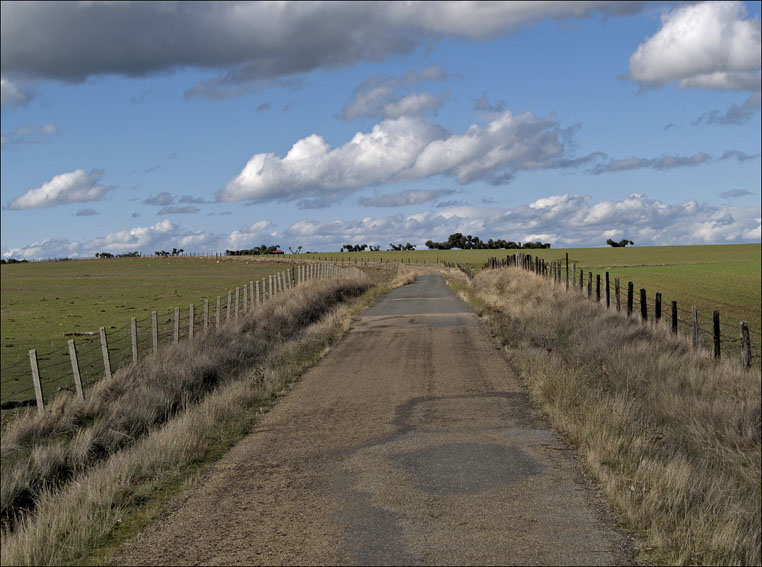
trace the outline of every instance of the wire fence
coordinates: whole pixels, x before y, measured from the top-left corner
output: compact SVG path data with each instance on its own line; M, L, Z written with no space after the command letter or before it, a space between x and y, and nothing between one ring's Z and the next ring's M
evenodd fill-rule
M688 309L678 303L677 298L664 298L660 292L650 293L644 288L636 288L633 282L621 282L617 278L611 279L609 273L595 274L591 271L577 270L575 265L569 266L568 260L549 261L522 253L517 253L504 259L490 258L483 268L496 268L506 266L518 266L547 278L578 293L592 301L601 303L603 307L624 312L630 317L637 317L653 326L668 326L673 333L691 338L695 348L708 350L715 358L735 358L747 367L759 367L762 362L762 333L757 329L748 325L748 321L733 323L723 320L718 310L713 310L711 314L700 311L694 306ZM472 278L473 272L464 270Z
M60 391L77 392L75 376L79 375L83 393L96 382L141 358L157 351L161 345L186 341L234 321L261 302L269 301L287 289L311 281L333 277L362 277L362 272L357 267L345 268L333 263L311 263L297 265L256 281L250 281L214 301L203 301L172 309L152 312L150 316L131 320L127 325L103 327L99 333L76 333L43 343L19 342L3 345L3 357L11 357L3 365L0 394L0 409L9 410L36 404L41 411ZM39 393L35 385L35 375L39 381ZM70 345L74 347L76 357L72 355Z

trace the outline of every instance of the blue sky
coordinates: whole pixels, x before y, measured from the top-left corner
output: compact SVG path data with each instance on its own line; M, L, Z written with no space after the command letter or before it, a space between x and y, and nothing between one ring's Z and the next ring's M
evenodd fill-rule
M269 244L320 251L337 250L345 243L380 244L445 240L453 232L518 241L541 240L559 247L604 245L607 238L629 238L639 245L760 242L760 2L632 3L623 2L489 3L48 3L2 3L2 256L20 258L91 257L97 252L153 251L174 248L210 252Z

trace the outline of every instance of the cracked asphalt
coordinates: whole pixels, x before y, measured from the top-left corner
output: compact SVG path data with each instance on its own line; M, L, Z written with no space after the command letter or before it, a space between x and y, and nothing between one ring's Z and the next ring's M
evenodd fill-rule
M394 290L356 318L348 335L297 383L251 432L175 503L170 512L124 547L114 562L124 565L171 564L333 564L388 565L403 564L597 565L634 564L635 550L631 536L622 530L600 496L583 475L574 452L532 411L527 394L479 320L437 275L421 275L415 283Z

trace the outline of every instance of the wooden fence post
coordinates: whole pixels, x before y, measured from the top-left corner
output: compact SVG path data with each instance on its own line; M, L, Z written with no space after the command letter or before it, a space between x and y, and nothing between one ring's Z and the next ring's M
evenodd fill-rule
M577 267L576 262L573 262L572 265L572 285L575 286L576 286L576 279Z
M152 340L153 352L157 354L158 348L158 329L157 312L152 310Z
M747 321L743 321L740 323L741 329L742 355L743 366L747 369L751 367L751 352L749 330Z
M220 325L220 321L221 317L220 318L221 306L221 296L217 296L216 309L216 329L219 329Z
M29 354L30 364L37 405L39 413L44 413L44 401L43 392L41 386L38 363L37 360L36 349L30 349Z
M583 292L584 286L584 281L583 283L584 275L584 270L580 268L579 285L580 292Z
M592 272L588 272L588 286L587 293L588 299L592 299Z
M642 322L647 322L648 318L647 311L646 290L643 288L640 289L640 294L641 314Z
M208 330L208 325L209 307L209 303L208 299L204 299L204 309L203 330L204 334L206 334Z
M697 310L696 306L692 306L693 329L693 333L692 342L694 348L698 348L699 344L699 324Z
M617 311L621 311L620 290L620 282L619 278L615 278L615 295L616 307Z
M566 266L566 279L565 286L567 292L569 289L569 260L568 253L565 254Z
M254 294L254 282L250 280L249 285L250 309L253 309L255 305Z
M714 359L719 360L721 355L720 351L721 347L720 342L720 315L719 310L713 310L713 328L714 350Z
M235 309L234 313L235 313L234 319L236 323L238 322L239 314L239 299L240 291L239 287L236 287L235 292Z
M654 315L655 319L655 323L657 326L660 322L661 318L662 296L661 292L657 292L655 296L655 310Z
M258 305L260 302L260 290L259 286L260 282L258 281L256 282L255 283L255 290L256 304Z
M632 282L628 282L627 303L627 316L630 318L633 310L634 294L634 287Z
M610 277L609 272L605 272L605 291L606 309L610 309L611 304L610 289Z
M600 274L596 274L596 302L600 303L601 299L601 281Z
M225 321L226 325L229 322L230 318L230 313L232 305L231 306L232 300L232 291L228 291L227 300L226 314Z
M269 293L268 298L272 300L273 294L273 280L272 275L268 275L268 287Z
M678 335L678 320L677 301L672 301L672 319L671 330L673 334Z
M194 336L195 312L195 305L190 303L189 308L189 336L188 334L189 341L192 341Z
M100 327L99 330L100 337L102 350L102 355L104 364L105 376L109 380L112 376L109 354L108 349L107 339L105 327Z
M137 333L136 317L132 317L130 322L131 324L131 333L132 351L132 355L133 363L137 363L138 359Z
M75 343L73 339L68 339L68 347L72 369L76 392L78 397L82 400L84 400L84 394L82 386Z
M180 312L179 307L176 307L174 313L174 329L173 340L174 344L178 344L179 340L179 326Z
M243 289L242 306L242 313L244 313L248 310L249 306L248 297L248 286L244 285L242 289Z

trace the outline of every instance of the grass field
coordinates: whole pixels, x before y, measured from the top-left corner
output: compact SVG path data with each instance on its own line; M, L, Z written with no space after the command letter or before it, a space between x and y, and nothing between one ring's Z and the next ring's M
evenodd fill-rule
M69 359L63 332L96 332L101 325L107 328L112 356L112 367L130 357L129 321L132 316L138 320L140 348L150 348L150 313L157 310L161 335L171 337L174 307L180 307L187 321L188 305L194 303L199 318L204 299L209 299L212 313L219 294L226 300L227 291L285 269L284 262L248 261L242 257L220 261L183 258L87 260L5 265L0 270L2 289L2 401L33 398L28 359L28 349L38 349L41 374L67 376L63 382L45 381L47 391L71 387ZM724 336L738 340L738 321L748 320L755 352L759 352L762 328L760 244L744 245L525 250L531 254L551 261L568 257L582 271L600 274L609 270L612 284L617 276L624 290L631 280L636 290L647 288L649 300L661 291L666 310L672 300L678 301L681 319L688 321L692 304L698 307L702 329L708 330L713 309L720 309ZM321 260L371 264L386 263L438 264L445 261L480 268L487 259L515 253L508 250L422 250L403 252L318 253L285 256L284 260ZM97 380L103 373L98 337L76 337L84 381Z
M160 333L171 332L174 307L180 307L187 317L188 306L193 302L199 318L205 298L210 301L210 313L214 312L217 296L221 294L224 307L228 291L286 269L282 264L255 262L200 260L185 258L165 258L161 259L124 259L90 260L3 265L1 270L2 374L2 401L33 398L29 367L28 350L37 348L41 374L47 390L73 386L68 379L65 385L45 381L45 374L71 373L65 332L92 332L104 325L110 334L110 350L123 356L130 356L129 321L135 316L142 331L141 347L149 347L151 311L157 311ZM98 337L75 337L84 380L97 379L102 373Z
M728 245L560 249L523 250L528 254L550 261L563 259L569 254L570 269L573 262L585 272L585 284L588 271L602 276L609 271L612 288L617 277L626 293L627 283L632 281L636 292L641 288L646 288L650 302L656 292L662 292L665 311L673 300L677 301L681 319L689 317L692 306L696 306L700 316L702 327L708 329L706 321L711 321L712 311L718 308L723 324L728 323L727 331L739 336L738 323L742 320L747 320L758 349L762 323L762 247L758 244ZM501 258L514 253L514 250L422 250L402 252L373 252L308 254L325 259L364 262L394 262L430 264L446 261L470 266L478 271L490 256Z

